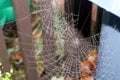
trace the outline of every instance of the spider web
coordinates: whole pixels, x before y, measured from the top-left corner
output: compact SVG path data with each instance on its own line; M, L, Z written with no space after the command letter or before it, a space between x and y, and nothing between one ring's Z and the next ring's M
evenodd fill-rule
M42 25L43 39L43 51L45 66L45 73L50 77L54 76L61 77L65 77L69 76L73 79L80 79L81 75L80 68L81 61L87 58L88 57L87 53L91 51L93 49L97 50L99 35L99 34L92 36L88 38L84 38L81 34L82 28L81 31L79 31L75 28L74 27L78 24L79 13L78 11L78 15L74 15L71 10L70 7L68 7L69 9L69 13L68 13L64 11L63 10L63 14L61 13L59 8L57 7L56 11L55 9L51 3L52 3L52 0L41 0L40 3L40 9L44 10L41 13L40 11ZM58 15L62 16L58 19L53 18L57 15ZM78 17L76 20L72 17L74 17L76 16ZM70 5L71 4L71 0L69 0ZM66 2L64 3L68 3L69 2ZM70 6L69 4L67 5ZM87 20L87 18L85 19ZM57 24L59 25L56 25ZM84 25L83 26L84 28ZM57 58L59 59L56 59Z
M36 69L38 70L42 65L42 71L44 71L44 76L46 79L47 80L51 80L52 77L55 76L59 78L61 77L65 78L68 76L73 79L80 80L81 76L80 67L81 62L86 59L88 58L88 54L91 50L95 49L94 50L98 51L98 47L100 34L98 34L85 38L82 36L81 32L90 14L89 13L87 17L86 15L86 20L82 27L80 31L75 28L75 27L78 23L79 15L79 11L81 10L78 10L78 14L77 15L72 13L72 9L70 5L71 3L72 5L72 0L62 0L65 2L67 6L68 12L66 12L60 8L60 6L55 3L55 0L40 0L39 4L40 6L40 10L32 13L37 13L37 14L39 17L38 13L40 14L41 18L41 26L40 26L42 30L42 38L38 38L37 43L35 43L34 39L32 44L30 44L21 42L22 44L33 46L33 49L31 50L27 49L23 49L25 55L26 51L28 51L32 54L26 54L27 60L29 65L27 69L28 72L30 68L31 69ZM24 35L24 36L32 38L32 36L18 31L18 34ZM20 20L25 20L25 19L30 17L30 15L29 15ZM35 49L42 49L41 51L37 52L36 51ZM34 66L33 65L33 64L38 64ZM32 60L35 58L36 58L36 60ZM77 17L75 20L74 17ZM56 4L57 6L54 5ZM40 73L42 73L41 71Z

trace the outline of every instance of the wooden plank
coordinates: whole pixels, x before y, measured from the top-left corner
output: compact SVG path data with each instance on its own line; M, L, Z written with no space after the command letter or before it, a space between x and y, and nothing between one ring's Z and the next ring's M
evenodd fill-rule
M92 5L92 9L91 20L91 33L92 35L98 33L100 30L101 23L102 15L102 9L97 6L97 5L93 3Z
M4 37L1 26L0 27L0 62L2 62L3 66L3 72L9 72L10 70L10 66L9 59L7 53L7 51L5 43Z
M26 76L26 80L38 80L38 76L37 72L36 68L37 70L35 62L36 61L35 59L29 60L28 58L29 56L33 56L35 55L32 42L32 29L31 18L29 10L27 3L27 0L13 0L14 9L15 11L16 19L20 19L23 18L25 19L18 21L17 22L18 36L19 36L21 48L22 50L24 63ZM24 18L25 16L27 18Z

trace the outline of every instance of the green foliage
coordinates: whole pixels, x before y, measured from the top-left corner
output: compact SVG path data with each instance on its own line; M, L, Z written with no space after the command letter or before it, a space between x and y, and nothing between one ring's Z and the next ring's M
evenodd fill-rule
M3 74L0 70L0 80L11 80L11 73L8 72L4 73Z
M12 70L9 72L2 73L2 63L0 61L0 67L1 65L0 70L0 80L11 80L11 74L13 71Z

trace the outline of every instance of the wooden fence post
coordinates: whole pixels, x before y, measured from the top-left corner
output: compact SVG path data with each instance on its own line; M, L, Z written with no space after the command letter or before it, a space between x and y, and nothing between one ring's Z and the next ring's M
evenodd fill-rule
M102 9L97 6L97 5L93 3L92 5L92 9L91 20L91 31L92 35L93 35L99 32L100 30L101 23L102 15Z
M15 11L16 19L18 19L25 18L22 20L17 21L18 36L19 36L21 48L22 50L24 63L26 76L26 80L38 80L37 68L36 68L37 66L35 58L35 56L32 40L32 29L31 18L27 2L29 0L13 0L14 9Z
M9 59L7 53L7 51L4 38L1 26L0 27L0 62L2 62L3 66L3 72L9 72L10 70L10 66Z

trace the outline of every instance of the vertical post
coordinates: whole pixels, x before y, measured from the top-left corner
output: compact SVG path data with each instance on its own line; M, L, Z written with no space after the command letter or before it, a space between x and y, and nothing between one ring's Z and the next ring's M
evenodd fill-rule
M93 35L99 32L100 30L101 23L102 15L102 9L97 6L97 5L93 3L92 5L92 9L91 22L91 34Z
M7 51L4 38L2 31L1 25L0 27L0 62L2 62L3 66L3 72L9 72L10 70L10 66L9 59L7 53Z
M28 0L13 0L13 4L15 12L16 18L17 19L25 18L22 20L17 21L18 36L19 36L21 48L22 50L24 63L26 76L26 80L38 80L37 68L36 69L37 65L36 67L37 63L36 65L35 55L32 42L32 28L31 19L28 6L27 1Z

